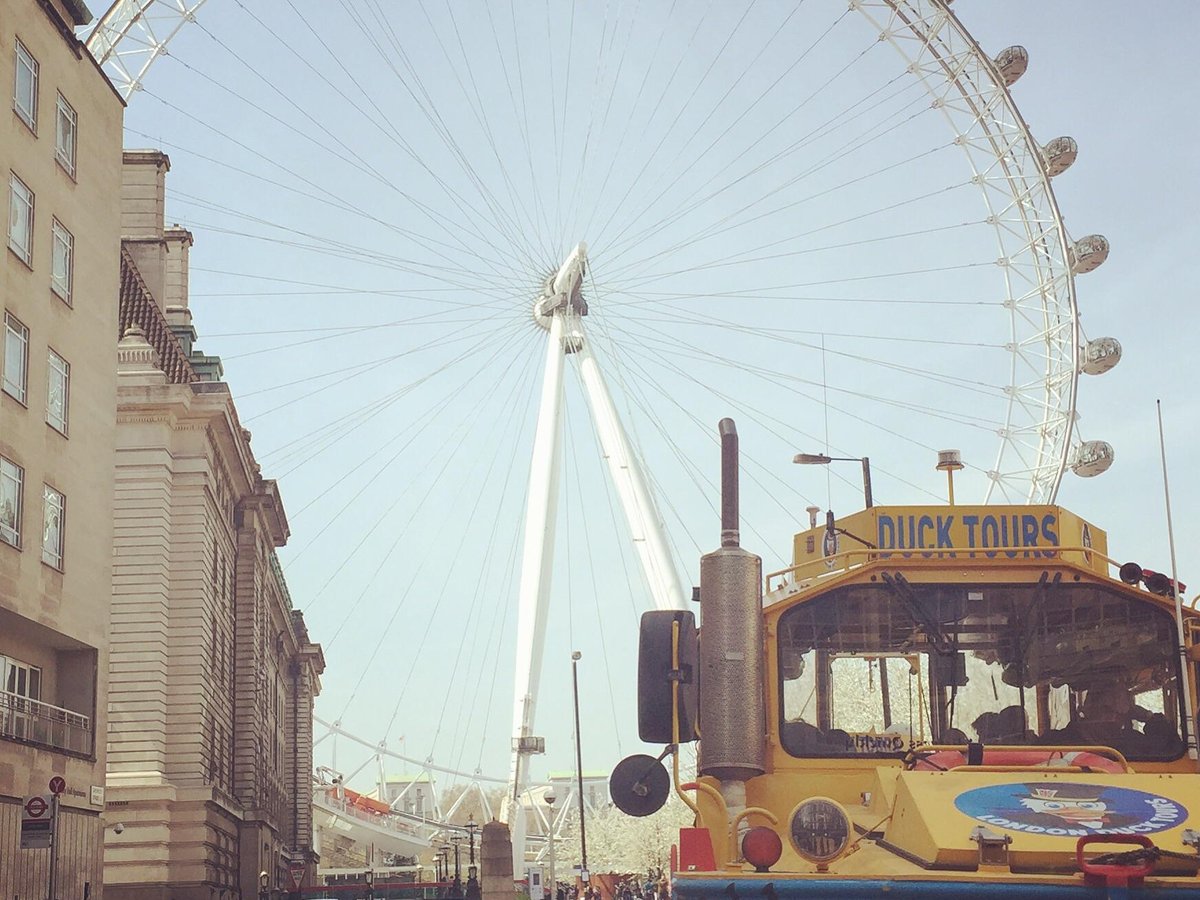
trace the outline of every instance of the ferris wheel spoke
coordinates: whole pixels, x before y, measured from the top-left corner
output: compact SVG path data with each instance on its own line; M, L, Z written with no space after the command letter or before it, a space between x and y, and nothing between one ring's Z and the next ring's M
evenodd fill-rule
M749 115L781 84L785 77L795 70L807 57L809 53L822 43L845 17L843 12L810 46L800 53L788 68L745 104L735 119L705 145L702 150L676 172L673 178L632 217L628 226L609 240L614 247L620 248L625 231L658 203L690 173L728 136L733 133L737 125ZM761 136L766 137L847 71L870 50L870 46L816 88L796 107ZM684 143L690 145L715 113L725 102L745 76L744 71L730 86ZM765 53L774 39L784 33L782 25L775 29L772 37L759 53L760 58ZM605 235L609 221L599 228L600 235ZM734 154L735 158L751 149L752 145ZM785 18L783 25L790 20L795 10ZM639 180L634 178L627 195ZM625 241L637 240L636 236ZM645 229L638 234L646 234Z
M614 258L619 259L650 235L662 228L672 225L702 208L722 198L754 176L761 176L788 162L790 157L818 139L828 136L859 118L855 116L844 120L835 128L817 127L805 137L741 173L734 172L734 177L712 189L706 184L706 192L696 199L691 199L634 234L613 242ZM750 223L736 221L741 214L774 197L839 161L881 139L891 132L916 119L921 111L912 112L906 119L904 113L910 111L910 107L904 107L890 114L883 122L872 124L860 134L849 139L825 157L784 182L760 192L753 201L696 231L691 238L681 241L678 247L686 246L700 238L709 237L715 229L734 221L734 228ZM739 158L750 158L749 147ZM802 107L796 107L789 116L798 113ZM921 98L911 101L914 107ZM886 123L897 118L890 126Z

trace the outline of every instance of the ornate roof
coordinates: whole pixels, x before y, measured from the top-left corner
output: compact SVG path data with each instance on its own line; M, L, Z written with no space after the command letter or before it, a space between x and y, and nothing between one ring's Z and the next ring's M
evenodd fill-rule
M166 319L143 280L131 255L122 246L121 253L121 281L119 307L118 340L129 326L136 325L140 327L148 341L158 354L159 366L167 376L169 382L181 384L200 381L199 376L190 363L179 340L171 330Z

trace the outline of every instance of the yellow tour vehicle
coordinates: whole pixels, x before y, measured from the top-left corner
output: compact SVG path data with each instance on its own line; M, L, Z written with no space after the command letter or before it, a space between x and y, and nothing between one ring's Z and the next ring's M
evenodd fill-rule
M940 461L951 477L950 506L875 506L795 535L792 567L763 577L761 559L739 546L736 429L723 419L722 547L701 559L700 628L690 611L656 611L642 616L639 655L638 714L642 740L668 745L660 757L630 756L615 768L609 787L615 804L632 815L647 815L662 806L672 786L696 814L673 851L673 900L785 900L792 897L885 898L1200 897L1200 791L1195 734L1197 633L1200 616L1180 603L1183 585L1160 573L1111 559L1104 531L1058 506L954 506L953 451ZM691 782L679 776L679 745L698 740L698 776Z

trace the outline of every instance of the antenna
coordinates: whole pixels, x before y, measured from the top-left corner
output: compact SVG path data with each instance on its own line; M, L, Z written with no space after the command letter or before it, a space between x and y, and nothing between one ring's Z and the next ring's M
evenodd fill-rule
M1197 760L1197 741L1195 732L1197 725L1192 701L1188 666L1189 662L1186 652L1180 584L1177 578L1177 569L1165 448L1165 441L1161 405L1161 400L1156 400L1165 502L1166 518L1171 567L1171 576L1175 605L1178 644L1186 718L1185 731L1189 757Z

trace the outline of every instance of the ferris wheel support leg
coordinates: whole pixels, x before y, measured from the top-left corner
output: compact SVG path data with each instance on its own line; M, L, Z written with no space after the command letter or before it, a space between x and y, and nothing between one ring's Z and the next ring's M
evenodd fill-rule
M564 359L563 349L564 319L561 314L551 317L539 413L533 449L527 502L518 607L512 761L505 805L509 811L506 818L514 827L513 840L514 859L524 861L524 844L515 831L520 827L520 801L528 776L529 750L521 749L520 740L532 736L538 683L541 673L552 571L561 448L561 417Z
M576 322L576 332L571 337L578 357L581 377L605 459L620 500L645 578L656 607L660 609L684 609L685 596L657 509L637 456L633 452L596 359L583 332L581 322Z

